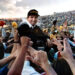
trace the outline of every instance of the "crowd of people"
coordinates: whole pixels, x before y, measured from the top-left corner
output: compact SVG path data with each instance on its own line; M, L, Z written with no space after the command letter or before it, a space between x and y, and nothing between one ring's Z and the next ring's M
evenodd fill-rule
M63 24L67 17L68 24L70 27L71 24L75 24L74 20L75 18L74 14L75 16L75 11L70 11L68 12L64 12L56 13L56 12L52 15L43 16L39 17L39 20L42 28L43 26L45 28L46 26L46 28L51 26L53 24L53 20L57 19L58 20L57 24L58 26L63 25Z
M68 31L67 27L66 27L62 30L58 30L56 27L56 25L57 21L55 20L51 29L51 34L53 34L53 36L48 36L48 34L42 31L40 27L36 25L36 24L38 20L39 15L37 10L33 9L28 12L27 17L26 19L22 19L24 20L19 24L18 28L14 28L13 33L14 36L13 37L9 37L12 35L10 34L8 32L4 38L2 36L0 39L0 75L75 75L75 50L74 52L75 46L75 39L73 37ZM4 53L10 53L10 55L9 56L4 58Z

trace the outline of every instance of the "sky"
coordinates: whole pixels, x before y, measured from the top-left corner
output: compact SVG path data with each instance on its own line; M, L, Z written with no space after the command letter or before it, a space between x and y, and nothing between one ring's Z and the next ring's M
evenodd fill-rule
M53 14L55 12L59 13L60 12L64 12L71 11L75 10L75 0L0 0L0 18L15 18L26 17L27 16L27 12L31 9L34 9L38 10L38 11L40 15L40 16L49 15Z

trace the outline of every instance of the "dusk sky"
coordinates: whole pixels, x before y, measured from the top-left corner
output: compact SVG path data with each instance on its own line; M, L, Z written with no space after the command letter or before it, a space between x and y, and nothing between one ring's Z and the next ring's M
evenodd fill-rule
M0 0L0 18L12 18L19 17L17 18L22 17L26 17L27 13L30 9L36 9L40 12L39 13L41 16L46 15L50 15L54 13L55 12L64 12L71 11L75 10L75 0Z

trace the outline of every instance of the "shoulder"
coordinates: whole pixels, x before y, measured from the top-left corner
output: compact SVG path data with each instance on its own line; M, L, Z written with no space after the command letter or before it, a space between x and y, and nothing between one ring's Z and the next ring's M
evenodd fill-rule
M24 23L23 23L17 28L20 29L29 29L29 28L28 24Z
M25 22L20 22L19 27L23 25L29 25Z
M40 29L41 29L39 25L38 27L37 25L33 28Z

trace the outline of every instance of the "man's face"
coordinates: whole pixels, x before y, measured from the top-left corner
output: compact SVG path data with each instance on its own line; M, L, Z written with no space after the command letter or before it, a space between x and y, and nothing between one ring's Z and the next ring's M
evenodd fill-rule
M38 18L37 16L33 15L30 16L29 15L27 19L30 24L34 26L37 22Z

